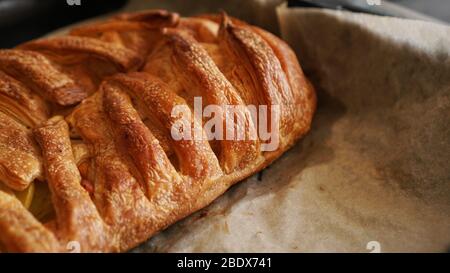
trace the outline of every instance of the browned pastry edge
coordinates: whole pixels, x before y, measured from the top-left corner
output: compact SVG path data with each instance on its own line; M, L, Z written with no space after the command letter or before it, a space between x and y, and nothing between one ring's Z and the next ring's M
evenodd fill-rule
M265 31L225 15L204 15L191 19L180 19L177 14L157 10L118 15L107 21L77 28L68 36L32 41L13 51L0 50L0 76L4 76L11 89L0 96L27 101L23 111L33 108L43 109L47 106L24 95L16 95L17 90L33 90L50 102L69 106L93 93L93 88L101 83L98 91L84 100L65 118L56 116L46 121L40 119L30 122L17 106L8 107L19 120L16 126L33 123L35 137L42 151L42 160L57 219L43 225L32 216L9 191L0 189L0 242L11 252L57 252L66 251L67 242L78 241L84 252L100 251L105 252L124 251L136 246L171 224L208 205L234 184L266 167L288 149L309 130L316 104L314 89L304 75L294 53L285 42ZM260 144L264 141L177 141L164 137L179 117L169 116L175 104L192 107L190 99L194 95L203 97L207 104L258 105L281 105L280 133L280 147L273 151L260 152ZM72 132L82 139L89 155L79 156L70 139ZM247 120L247 135L253 126L248 112L237 112ZM203 122L194 118L186 121L192 125ZM219 25L217 35L214 31L215 24ZM39 70L38 65L44 65L47 69ZM73 80L74 75L82 80L77 82ZM147 118L155 125L150 127ZM92 65L83 66L84 61ZM84 158L81 165L78 158Z

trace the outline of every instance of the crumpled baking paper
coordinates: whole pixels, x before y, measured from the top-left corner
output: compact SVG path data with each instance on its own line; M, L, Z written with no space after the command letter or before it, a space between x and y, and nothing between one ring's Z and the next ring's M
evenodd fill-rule
M310 133L261 174L249 178L233 187L208 207L173 225L133 251L138 252L414 252L448 252L450 242L450 27L425 22L336 11L279 7L275 8L281 1L248 1L236 12L222 0L208 6L196 5L203 8L198 12L215 11L219 5L232 15L262 26L270 25L269 30L280 34L295 50L306 73L318 90L318 108ZM189 15L196 9L171 3L162 5L160 1L147 1L148 7L168 8ZM261 14L274 14L265 19L247 7L260 7Z

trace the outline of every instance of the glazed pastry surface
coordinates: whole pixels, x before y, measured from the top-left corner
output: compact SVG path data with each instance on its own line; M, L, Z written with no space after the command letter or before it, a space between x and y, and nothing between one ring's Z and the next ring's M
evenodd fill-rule
M69 243L77 242L83 252L117 252L129 250L171 224L206 206L237 182L261 170L277 158L309 130L316 105L315 91L303 73L294 52L285 42L270 33L223 14L183 18L177 14L162 10L151 10L135 13L120 14L105 21L73 28L67 35L30 41L15 48L0 51L0 250L11 252L65 252ZM235 131L242 131L242 139L208 139L204 127L208 119L195 115L195 98L201 98L203 106L218 105L223 108L222 122L225 128L229 119L242 121L232 126ZM275 149L265 150L269 140L257 131L263 122L253 116L247 105L268 106L269 120L264 125L270 128L275 113L279 113L277 126L270 130L280 139ZM192 139L174 139L172 129L178 124L186 124L190 134L201 137ZM46 196L52 209L44 219L36 213L36 204ZM187 110L190 115L173 115L173 109L178 108ZM46 186L49 191L32 193L35 185ZM22 201L16 193L28 191L27 202ZM229 112L225 105L240 106ZM276 106L280 112L269 111Z

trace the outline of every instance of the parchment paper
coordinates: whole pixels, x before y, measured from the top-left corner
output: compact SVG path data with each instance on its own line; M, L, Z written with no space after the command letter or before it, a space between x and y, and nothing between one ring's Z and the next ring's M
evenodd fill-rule
M275 12L274 3L281 1L247 1L236 14L224 1L207 1L222 3L211 6L199 6L206 9L220 6L232 14L246 20L246 14L256 14L247 8L258 4L265 8L264 14L277 14L282 36L296 51L304 69L317 88L319 103L311 132L264 172L260 178L254 176L233 187L210 206L165 230L134 251L191 252L369 252L368 247L375 245L382 252L447 252L450 243L450 28L431 23L342 12L280 7ZM159 5L161 7L193 12L189 6L178 6ZM250 22L263 25L261 16L252 16ZM268 15L264 25L278 26ZM149 1L147 7L157 7L162 1Z

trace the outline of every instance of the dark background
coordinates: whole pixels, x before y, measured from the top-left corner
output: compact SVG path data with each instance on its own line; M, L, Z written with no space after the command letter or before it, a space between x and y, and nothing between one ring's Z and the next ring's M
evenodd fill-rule
M12 47L18 44L41 36L51 31L70 24L92 17L114 11L124 6L128 0L81 0L81 5L68 5L66 0L0 0L0 48L7 48Z
M0 48L9 48L21 43L44 35L49 32L67 25L92 17L112 12L121 8L126 5L129 0L80 0L82 5L68 5L67 0L0 0ZM391 1L439 18L450 23L450 0L391 0ZM186 4L187 2L196 0L186 0ZM150 0L141 0L144 1L152 1Z

